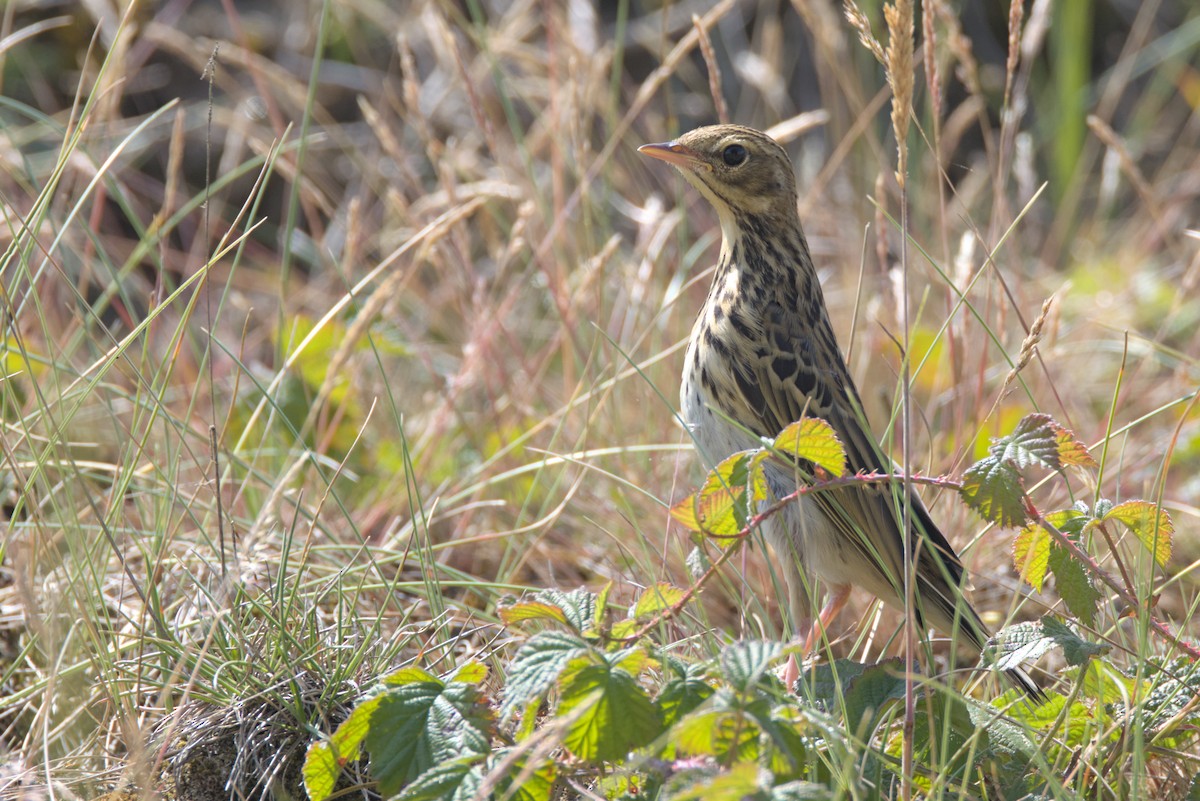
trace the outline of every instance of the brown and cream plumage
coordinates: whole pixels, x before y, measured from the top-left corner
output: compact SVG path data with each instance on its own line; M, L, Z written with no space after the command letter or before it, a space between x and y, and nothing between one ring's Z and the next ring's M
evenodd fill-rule
M718 266L705 303L695 322L685 360L681 392L682 413L704 462L713 465L735 452L756 447L801 417L819 417L831 424L844 444L851 472L890 472L895 468L870 433L858 392L839 349L798 215L795 178L790 160L781 146L762 132L741 126L723 125L698 128L669 143L643 145L640 152L674 165L709 200L717 212L723 235ZM804 648L810 649L819 630L813 621L812 580L821 579L831 592L818 618L825 627L843 606L853 586L861 587L893 607L903 609L903 490L899 485L873 484L809 494L765 522L763 533L777 555L789 593L789 611L798 633L809 632ZM914 492L910 498L916 574L915 596L918 619L948 634L956 632L977 648L982 648L990 634L962 593L963 567L957 555ZM771 463L766 477L776 497L791 493L803 477L801 468ZM1040 692L1022 671L1009 671L1013 681L1035 697ZM789 663L788 678L796 676L795 662Z

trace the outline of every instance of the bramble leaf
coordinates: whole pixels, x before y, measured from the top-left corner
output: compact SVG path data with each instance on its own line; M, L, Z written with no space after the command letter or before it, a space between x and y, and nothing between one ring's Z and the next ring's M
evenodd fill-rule
M1059 468L1057 434L1060 428L1048 414L1030 414L1023 418L1009 435L995 439L988 450L996 460L1002 463L1011 463L1021 469L1035 465L1051 469Z
M686 591L665 582L660 582L648 588L643 592L630 612L629 617L636 620L651 616L676 605L683 599Z
M1068 465L1094 467L1096 462L1083 444L1076 439L1071 431L1063 427L1047 414L1036 413L1028 415L1021 420L1010 435L995 439L988 450L999 462L1010 462L1022 469L1035 465L1054 470Z
M513 604L499 607L498 612L503 623L509 625L528 620L552 620L564 624L568 623L566 616L561 608L553 604L532 600L527 601L519 601Z
M538 767L527 773L528 757L522 757L513 764L507 776L499 782L498 789L502 791L493 795L497 798L509 798L513 801L550 801L557 776L557 767L553 761L546 760ZM499 749L494 756L497 761L503 761L508 754L508 749ZM521 784L514 786L514 782L523 775L527 776Z
M359 759L363 742L370 728L370 718L383 696L377 695L359 703L328 739L316 741L309 747L302 770L303 779L310 801L323 801L333 792L339 775L346 765Z
M1054 574L1057 592L1066 605L1069 611L1086 625L1090 626L1094 624L1099 602L1103 596L1093 585L1085 568L1064 548L1056 546L1050 550L1048 564L1050 571Z
M1039 621L1020 623L1004 628L990 639L988 656L996 669L1007 670L1020 666L1023 662L1035 660L1053 648L1061 648L1069 664L1080 665L1093 656L1102 655L1111 650L1109 645L1088 642L1067 624L1049 615Z
M462 757L437 764L427 770L406 786L396 797L396 801L464 801L474 797L482 782L483 774L480 768L485 759L483 754L469 754Z
M1085 445L1073 436L1073 432L1059 426L1056 433L1056 444L1058 460L1061 465L1095 468L1098 464Z
M1014 565L1023 579L1038 591L1042 591L1047 571L1053 553L1058 547L1051 532L1037 522L1032 522L1022 529L1014 539L1013 546L1013 555ZM1066 535L1077 535L1088 518L1088 514L1076 509L1067 509L1049 513L1044 516L1045 523Z
M781 643L770 641L747 640L735 643L724 649L720 657L720 664L724 678L737 690L745 692L750 690L771 667L774 661L778 659L783 649Z
M728 770L724 770L702 780L672 795L673 801L740 801L744 799L758 799L763 795L758 766L750 761L740 761L733 764Z
M967 505L987 520L1003 527L1010 527L1022 524L1027 518L1022 480L1016 469L1011 465L993 456L988 456L976 463L965 472L960 493Z
M729 691L725 690L714 700L718 703L702 708L686 716L672 728L672 740L681 753L694 756L706 756L721 760L748 760L757 758L760 730L755 721L741 709L734 708L728 699Z
M1041 593L1048 567L1049 557L1053 541L1049 532L1037 523L1032 523L1020 530L1013 541L1012 548L1014 564L1021 578L1036 590Z
M374 706L364 743L370 755L372 773L378 779L380 791L386 796L394 795L434 766L468 755L486 755L490 747L492 719L490 711L476 685L453 681L431 680L424 671L407 668L387 676L385 689Z
M658 703L662 711L665 724L671 725L696 708L716 691L706 680L706 670L703 663L689 663L668 656L665 661L668 678L658 697Z
M1129 500L1114 506L1100 519L1104 521L1114 519L1124 524L1154 556L1156 563L1160 566L1165 566L1170 559L1172 548L1173 524L1168 513L1152 502L1140 500Z
M658 710L632 674L594 653L571 660L560 679L561 698L557 712L558 718L571 721L562 742L575 756L588 761L616 760L626 756L629 751L649 743L661 732L661 722Z
M506 719L548 690L557 680L569 662L590 650L588 643L572 632L546 631L532 637L519 648L507 672L507 682L504 698L500 707L501 718Z
M759 450L739 452L723 460L708 476L702 488L673 506L670 513L679 522L690 530L701 532L713 537L726 538L736 537L745 528L761 502L768 498L768 490L762 466L763 461L770 456L768 451Z
M846 457L845 450L832 427L826 421L815 418L805 418L787 426L774 440L771 446L774 450L791 457L806 460L821 468L834 477L842 477L846 471Z
M1094 643L1085 639L1069 624L1054 617L1046 616L1041 621L1043 631L1045 635L1053 640L1054 644L1062 649L1068 664L1078 666L1083 664L1093 657L1105 654L1111 650L1111 646L1101 643Z

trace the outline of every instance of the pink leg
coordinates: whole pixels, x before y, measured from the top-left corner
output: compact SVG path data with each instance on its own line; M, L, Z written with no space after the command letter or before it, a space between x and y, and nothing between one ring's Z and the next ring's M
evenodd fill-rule
M831 593L825 605L819 614L817 619L809 625L799 625L798 630L803 631L806 627L808 631L802 651L802 655L806 657L811 654L821 635L829 626L848 601L851 590L851 584L831 586ZM792 689L799 677L799 664L795 654L791 654L784 670L782 678L787 688Z
M782 676L782 680L789 693L794 688L799 676L799 671L798 660L793 652L789 657Z
M848 601L851 590L851 584L831 586L831 593L824 607L819 614L818 619L811 628L806 639L803 651L805 656L811 653L822 634L829 626Z

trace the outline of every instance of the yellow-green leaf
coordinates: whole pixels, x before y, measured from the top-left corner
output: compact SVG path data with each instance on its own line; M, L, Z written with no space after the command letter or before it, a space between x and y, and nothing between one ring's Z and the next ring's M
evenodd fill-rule
M703 530L698 518L696 506L699 493L692 493L671 507L670 514L674 519L690 531L702 532Z
M630 637L642 628L643 624L634 619L627 619L614 622L609 633L613 639L620 640Z
M1103 520L1115 519L1127 526L1130 530L1154 556L1156 562L1161 566L1165 566L1170 558L1172 547L1173 524L1167 512L1151 502L1140 500L1132 500L1116 505L1104 515Z
M760 503L769 496L762 464L769 454L764 451L743 451L726 458L709 475L700 491L686 498L671 509L671 515L690 530L702 532L710 536L722 538L736 537L746 526L752 514L756 512Z
M744 761L736 763L728 769L716 773L709 778L686 787L671 796L674 801L731 801L735 799L755 798L764 796L760 782L760 767L752 761ZM777 797L785 797L781 794Z
M476 660L470 660L457 668L446 680L449 682L455 682L467 684L479 684L485 679L488 673L488 668L482 663Z
M597 595L593 617L593 629L598 631L602 629L607 608L608 599L613 586L613 582L609 580Z
M1056 432L1056 444L1059 461L1062 465L1069 465L1083 467L1099 467L1097 463L1083 443L1076 439L1070 430L1059 427Z
M684 598L685 591L668 583L660 582L644 591L637 601L629 617L636 619L644 618L669 608L680 602Z
M526 620L552 620L565 624L569 623L562 609L556 605L539 601L522 601L506 606L500 607L499 612L502 621L507 625Z
M632 750L648 744L661 733L661 720L659 712L635 677L624 670L588 657L579 657L567 665L559 680L560 701L557 713L559 720L571 721L563 737L563 745L579 758L589 761L611 761L623 758Z
M628 650L628 652L613 660L613 669L620 669L634 676L640 676L645 670L659 666L659 662L641 647L635 647Z
M844 476L846 469L846 457L845 450L832 427L826 421L816 418L805 418L787 426L774 440L773 449L788 456L806 460L818 466L834 477Z
M1021 577L1037 591L1041 593L1047 571L1052 540L1050 533L1039 524L1033 523L1020 530L1013 542L1013 556L1014 564Z
M386 685L399 685L430 682L441 685L442 681L432 674L420 668L413 666L407 666L394 671L383 678L382 682Z
M341 771L347 764L360 758L362 744L369 732L371 716L384 696L378 695L359 704L329 738L316 741L309 747L302 770L303 779L310 801L322 801L332 794Z

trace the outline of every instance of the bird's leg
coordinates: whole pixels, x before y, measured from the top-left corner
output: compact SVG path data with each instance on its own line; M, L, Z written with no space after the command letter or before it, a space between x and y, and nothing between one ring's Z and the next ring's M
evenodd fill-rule
M829 598L810 629L804 646L803 653L806 657L810 654L816 645L821 635L828 627L845 605L849 598L851 590L851 584L832 585Z
M830 596L816 619L812 621L799 621L798 631L808 631L801 653L802 658L807 658L813 651L822 633L836 617L848 601L851 590L851 584L832 585ZM799 663L794 653L789 658L782 677L786 687L793 688L799 677Z
M789 656L782 675L782 679L786 688L790 691L792 691L799 677L800 672L799 667L799 661L796 654L792 652ZM796 631L799 632L810 630L816 623L807 617L795 621L796 625ZM807 644L802 653L802 657L806 658L809 652Z

